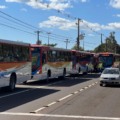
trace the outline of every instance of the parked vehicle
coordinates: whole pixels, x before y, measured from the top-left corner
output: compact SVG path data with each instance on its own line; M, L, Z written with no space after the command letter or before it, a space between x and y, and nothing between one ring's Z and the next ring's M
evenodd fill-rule
M120 84L120 72L119 68L105 68L100 77L100 86L102 86L113 85Z
M97 53L95 56L96 60L97 60L96 64L96 68L98 72L100 72L106 68L115 67L120 67L120 54L118 54L107 52L99 52L101 53ZM102 63L102 67L101 65Z
M51 47L49 46L35 45L31 45L31 49L32 63L32 75L33 79L38 80L45 80L43 79L49 80L51 78L63 77L63 78L68 74L69 74L72 69L71 52L71 50L64 49Z
M0 88L3 87L4 87L8 86L9 90L13 91L15 89L15 85L21 83L22 83L30 79L31 79L31 57L30 48L30 44L22 42L7 40L0 39Z

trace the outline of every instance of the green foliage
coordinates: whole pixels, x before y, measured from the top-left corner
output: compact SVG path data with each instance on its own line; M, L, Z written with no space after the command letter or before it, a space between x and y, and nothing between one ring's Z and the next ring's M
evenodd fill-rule
M46 44L44 44L42 45L54 47L58 44L54 43L56 44L48 44L50 45Z
M115 32L111 32L109 38L108 36L105 40L105 43L103 43L94 49L94 52L106 52L119 53L120 55L120 45L118 44L117 43L116 39L115 38L115 34L114 36Z
M105 52L106 50L106 44L102 44L100 45L94 49L94 53L95 51L96 53L99 52Z
M72 50L77 50L77 45L75 44L72 48ZM80 49L78 50L83 51L83 48L81 47L78 48Z

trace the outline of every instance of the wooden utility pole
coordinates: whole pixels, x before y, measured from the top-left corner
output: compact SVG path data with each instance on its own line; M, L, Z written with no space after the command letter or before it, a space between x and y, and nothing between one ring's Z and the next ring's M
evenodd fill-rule
M102 36L103 34L101 32L101 45L103 43L102 40Z
M37 32L37 39L36 44L40 45L41 44L41 40L40 42L39 37L40 31L35 31L36 34Z
M48 36L48 47L49 45L49 39L51 32L47 32Z
M77 42L77 50L79 50L80 42L79 33L80 35L80 20L82 20L78 18L78 24L77 22L78 27L78 31Z
M64 42L66 43L66 50L67 48L68 43L70 43L70 42L67 38Z

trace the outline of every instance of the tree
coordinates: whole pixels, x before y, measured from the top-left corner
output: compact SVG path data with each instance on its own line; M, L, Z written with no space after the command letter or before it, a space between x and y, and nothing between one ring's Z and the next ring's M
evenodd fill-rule
M94 49L95 52L109 52L116 53L120 53L120 45L118 45L116 40L115 37L115 32L111 32L109 36L109 38L108 36L105 40L105 43L103 43Z
M44 44L42 45L54 47L58 44L54 43L56 44L48 44L50 45L46 44Z
M77 50L77 45L75 44L72 48L72 50ZM78 50L83 51L83 48L81 47L78 48L80 49Z
M94 49L94 52L105 52L106 50L106 44L105 43L100 45Z

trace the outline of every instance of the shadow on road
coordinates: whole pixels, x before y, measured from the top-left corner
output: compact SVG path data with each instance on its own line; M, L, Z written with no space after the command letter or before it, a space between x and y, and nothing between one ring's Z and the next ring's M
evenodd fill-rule
M30 89L27 91L22 93L16 94L14 95L14 93L12 93L13 95L12 95L8 94L11 96L7 97L2 97L4 98L0 97L0 112L1 112L11 109L15 107L17 107L24 104L35 100L42 97L52 94L59 91L59 90L48 89L44 89L40 88L41 89L33 89L35 90Z
M61 86L65 87L69 87L83 82L89 81L95 78L97 78L95 79L99 78L100 74L93 73L91 74L84 75L80 74L69 76L68 76L64 79L58 78L54 79L50 79L49 82L46 82L46 80L43 80L31 82L30 82L25 85L30 85L30 86L34 85L35 86L40 86L38 85L43 86L45 85L46 86L58 87L56 86L63 87Z
M78 75L74 77L72 76L71 78L70 76L65 78L64 80L62 79L52 79L49 81L49 85L46 81L39 81L27 83L23 88L21 87L17 87L14 92L8 92L4 91L4 90L0 92L0 112L2 112L13 108L24 104L35 100L40 98L54 93L59 91L59 90L44 88L37 88L37 87L46 85L44 86L59 87L68 87L73 86L77 84L92 80L94 77L95 79L99 78L100 74L89 74L85 75ZM4 96L7 95L6 97L1 97ZM29 87L31 88L28 88Z
M108 85L104 87L116 88L120 88L120 85Z
M50 86L56 86L63 87L61 86L66 87L74 86L74 85L88 81L89 81L95 78L95 79L99 78L100 74L90 74L84 75L78 74L80 75L71 76L67 77L64 81L65 82L61 82L57 84L57 83Z

